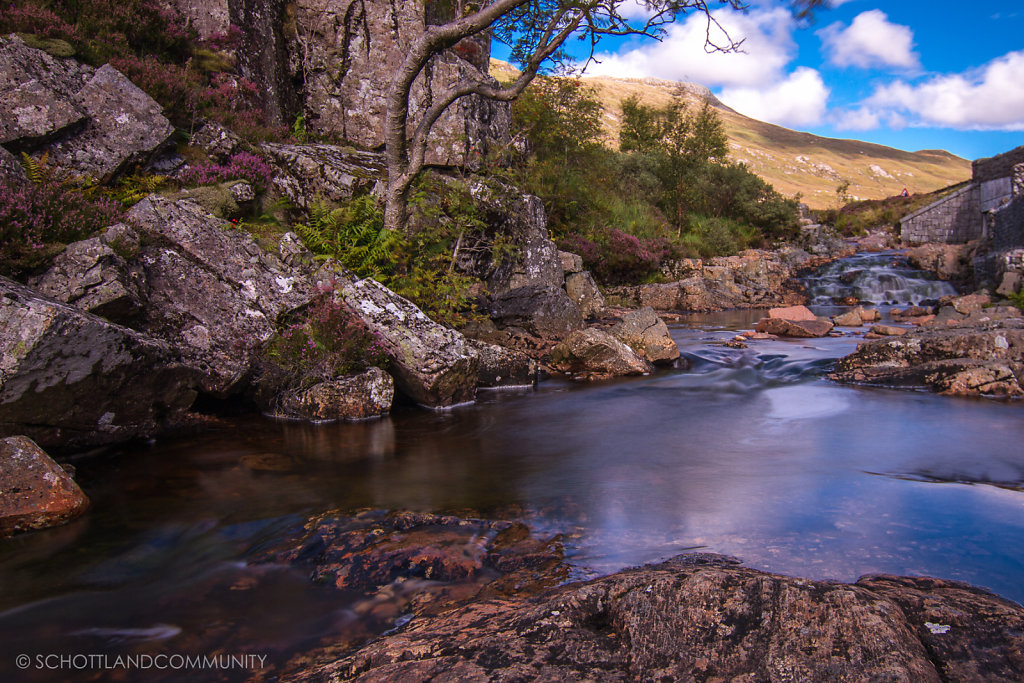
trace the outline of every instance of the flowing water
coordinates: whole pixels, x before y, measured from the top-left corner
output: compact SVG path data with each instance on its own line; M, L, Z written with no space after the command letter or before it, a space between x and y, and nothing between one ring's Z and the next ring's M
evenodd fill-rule
M246 561L300 526L307 516L332 509L376 508L457 511L525 519L539 535L562 533L577 579L696 550L735 555L749 566L808 577L854 580L863 573L888 572L965 580L1022 602L1024 593L1024 404L939 397L933 394L835 385L823 376L835 358L854 350L859 337L753 342L744 350L723 345L738 329L750 329L759 312L732 312L694 317L671 329L691 367L596 384L545 381L536 390L486 392L475 405L434 413L406 409L376 422L312 426L253 418L236 419L212 433L76 460L79 479L95 504L86 517L60 528L18 537L0 545L0 680L96 680L110 671L15 669L15 655L25 653L257 653L278 664L295 652L366 627L352 597L313 583L297 570ZM886 254L876 266L857 256L846 268L898 272L906 286L880 285L878 300L913 304L938 295L940 283L920 281ZM192 671L192 680L231 680L245 675Z

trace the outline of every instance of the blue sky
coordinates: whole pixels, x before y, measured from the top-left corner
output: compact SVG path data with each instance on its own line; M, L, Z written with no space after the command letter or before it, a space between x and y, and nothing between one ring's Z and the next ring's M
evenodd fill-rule
M635 38L601 44L600 64L592 64L585 73L629 77L652 77L706 84L726 105L755 118L824 136L861 139L907 150L944 149L968 159L990 156L1024 144L1024 1L994 0L976 3L945 0L837 0L830 9L818 9L814 23L801 25L791 17L783 0L754 0L745 14L716 9L716 17L732 36L745 38L741 54L706 54L704 48L705 20L700 16L685 17L670 27L663 42ZM630 0L636 16L643 13L642 1Z

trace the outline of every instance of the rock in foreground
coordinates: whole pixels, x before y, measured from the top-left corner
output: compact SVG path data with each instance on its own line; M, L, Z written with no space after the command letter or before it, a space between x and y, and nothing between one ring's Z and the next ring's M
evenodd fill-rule
M89 500L69 475L31 440L21 435L0 440L0 539L21 531L41 529L63 524L81 515L89 507Z
M1015 317L1001 320L991 320L966 327L937 327L912 330L897 338L880 339L862 344L857 350L839 361L831 378L843 382L915 388L926 387L944 394L965 396L992 395L1011 397L1024 396L1024 318Z
M582 680L601 681L976 681L1016 681L1024 667L1024 608L989 593L960 583L926 578L866 577L853 584L795 579L745 568L722 556L684 555L664 563L623 571L614 575L549 591L539 598L483 601L437 615L414 618L407 628L385 636L342 659L299 675L306 680L410 681L433 680L486 681Z
M654 311L650 306L626 314L610 331L612 335L644 356L650 363L671 363L680 357L680 352L676 343L672 338L666 324Z
M571 333L564 341L553 348L551 352L551 363L553 367L563 372L595 378L630 375L639 375L651 372L652 366L628 346L608 333L597 329L587 329Z
M270 412L273 416L314 421L349 420L369 419L386 415L391 409L394 393L394 384L392 378L380 368L372 367L361 373L319 383L299 391L287 391L277 398L277 403Z

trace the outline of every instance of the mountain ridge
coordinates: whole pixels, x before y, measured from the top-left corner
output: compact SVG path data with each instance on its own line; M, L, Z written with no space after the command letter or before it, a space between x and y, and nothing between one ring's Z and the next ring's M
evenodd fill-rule
M604 142L611 147L617 145L621 101L633 95L648 106L665 106L678 94L691 106L707 101L719 112L726 130L732 160L743 163L785 195L797 196L811 208L821 209L836 206L846 199L879 199L898 194L905 188L912 194L930 192L970 179L972 163L945 150L922 150L913 152L855 139L829 138L757 120L737 112L721 101L704 85L653 78L616 78L604 76L585 76L580 80L594 89L603 108ZM506 80L518 73L511 64L491 59L491 73L500 80ZM843 198L837 190L847 180L849 185Z

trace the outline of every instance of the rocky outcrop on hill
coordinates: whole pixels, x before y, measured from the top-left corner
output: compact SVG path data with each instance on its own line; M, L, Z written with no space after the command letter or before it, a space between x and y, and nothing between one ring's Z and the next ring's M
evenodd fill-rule
M186 410L194 399L195 373L180 361L177 350L165 342L108 321L52 299L44 298L27 287L0 277L0 435L27 435L43 446L75 447L116 442L151 434Z
M144 164L169 141L173 128L163 115L161 106L109 64L96 69L68 60L58 60L43 52L27 46L19 37L0 37L0 80L8 84L0 94L0 143L11 149L25 150L37 155L47 153L47 166L55 170L107 180L133 164Z
M899 336L880 339L861 344L855 352L838 361L833 379L843 382L913 388L926 387L943 394L965 396L987 395L1009 397L1024 397L1024 319L1018 309L1007 307L979 309L969 313L959 313L950 305L941 310L939 316L918 329L910 330Z
M341 281L338 291L346 303L381 340L391 363L391 369L397 389L419 404L430 408L445 407L474 400L480 364L478 355L472 344L459 332L432 321L415 305L371 279Z
M1015 681L1024 666L1024 610L1018 605L962 583L925 578L867 576L852 584L792 578L745 568L729 557L700 555L680 555L664 563L626 570L603 578L549 590L535 598L496 599L414 617L409 624L340 659L298 673L295 680L351 680L362 681L427 680L442 676L460 680L592 680L596 681L727 680L814 680Z
M22 436L0 439L0 540L18 532L46 528L63 524L81 515L89 506L89 500L67 472L56 463L31 440Z

